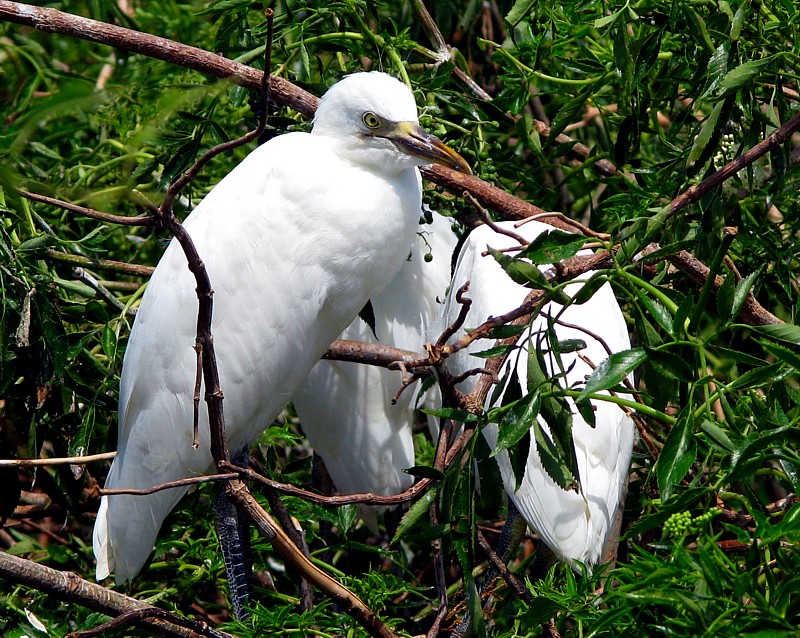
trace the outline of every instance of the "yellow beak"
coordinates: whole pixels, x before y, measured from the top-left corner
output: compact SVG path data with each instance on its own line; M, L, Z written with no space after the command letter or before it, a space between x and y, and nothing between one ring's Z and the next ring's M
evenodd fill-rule
M466 174L472 174L470 167L464 158L454 150L445 144L438 138L424 130L417 123L406 121L395 123L393 128L381 136L391 141L401 150L409 155L425 160L430 163L438 164Z

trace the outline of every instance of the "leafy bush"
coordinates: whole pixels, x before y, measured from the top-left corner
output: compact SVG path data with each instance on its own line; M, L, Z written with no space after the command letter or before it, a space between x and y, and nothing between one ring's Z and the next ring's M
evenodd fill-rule
M536 2L432 2L429 8L448 48L437 51L413 2L277 2L272 72L318 95L344 74L371 66L411 79L425 126L454 146L472 165L476 175L548 211L558 211L609 237L599 248L619 247L603 272L623 305L637 345L633 355L611 366L620 379L634 369L639 377L641 436L635 449L617 564L610 571L579 575L562 565L544 565L530 535L512 564L534 598L529 605L502 588L487 621L497 636L560 635L790 636L800 620L798 526L800 328L794 324L798 300L798 141L791 124L799 97L796 78L797 4L772 2ZM19 188L120 215L144 214L139 193L157 203L166 187L208 147L254 128L254 92L171 64L71 37L4 22L0 36L0 118L0 282L3 288L0 321L0 457L78 456L114 449L118 374L146 269L156 263L168 237L150 227L119 226L24 198ZM452 468L406 520L406 542L386 547L355 518L353 506L330 510L293 497L284 499L316 555L395 630L409 635L427 631L435 614L436 597L429 540L443 537L448 586L455 592L486 566L473 534L479 521L493 530L505 512L487 451L476 436L469 451L480 461L480 479L471 464ZM6 552L92 578L91 524L106 463L94 462L83 471L66 465L22 470L3 468L2 509L10 518L0 536ZM226 619L222 567L208 516L210 488L203 487L167 519L150 567L134 583L135 596L215 624ZM249 0L171 1L135 5L74 1L48 3L57 9L191 44L259 67L266 29L260 4ZM255 564L271 568L257 583L255 613L247 623L226 625L236 635L360 633L359 625L328 600L301 612L294 578L264 540L257 540ZM5 636L60 635L99 624L99 615L6 579L1 585L0 629ZM289 411L265 435L258 455L270 478L298 484L310 483L311 461L295 417ZM241 147L212 161L184 192L178 206L186 211L251 149ZM460 195L429 184L425 203L465 223L475 212ZM308 128L308 118L274 103L268 135ZM448 518L434 526L423 512L437 498ZM746 153L782 126L782 136L755 158ZM431 442L419 435L419 459L432 459ZM719 169L736 158L740 162L721 180Z

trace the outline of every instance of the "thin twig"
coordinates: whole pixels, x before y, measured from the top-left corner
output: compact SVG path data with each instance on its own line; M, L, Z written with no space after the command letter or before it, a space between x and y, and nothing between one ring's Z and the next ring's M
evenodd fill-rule
M458 316L455 321L444 329L434 345L434 349L439 351L446 345L448 340L464 325L472 304L472 300L465 296L469 289L470 282L466 281L459 289L456 293L456 300L461 306Z
M526 246L530 243L523 236L497 224L492 220L487 211L477 200L472 194L465 190L461 195L468 200L484 223L490 227L495 233L507 236L517 241L520 246Z
M135 622L140 620L157 618L179 624L198 635L213 638L220 638L227 635L211 627L205 622L177 616L170 612L159 608L149 607L150 608L135 609L124 613L90 630L78 631L68 633L65 638L91 638L104 635L108 631L121 625Z
M496 554L482 532L476 528L475 533L478 543L486 555L489 561L492 565L500 574L519 599L530 605L533 601L533 597L527 589L519 580L508 568L504 561Z
M89 273L81 267L77 267L73 269L73 275L77 280L93 289L100 297L120 312L124 312L130 319L136 315L134 309L126 309L125 305L120 302L111 292Z
M52 249L48 249L46 254L49 258L66 263L99 270L108 270L125 274L142 277L149 277L154 271L153 267L134 264L112 260L91 258L65 253Z
M42 466L73 465L84 465L92 462L108 460L112 459L116 456L116 452L107 452L92 455L68 457L45 458L31 459L0 459L0 467L33 467Z
M89 208L69 203L50 197L34 193L21 189L15 191L21 196L29 200L50 205L88 217L109 223L130 226L158 226L158 221L149 215L142 215L134 217L115 215L99 211Z
M762 156L784 144L792 135L800 129L800 113L797 113L779 128L774 131L768 137L703 180L698 184L690 187L680 195L671 201L669 205L669 214L672 215L689 205L700 200L703 196L714 189Z
M99 490L102 496L118 495L123 494L128 495L143 496L153 494L164 490L204 483L225 481L239 478L239 473L220 473L218 474L197 476L161 483L149 488L106 488Z
M433 483L432 479L424 478L419 481L401 493L387 496L370 493L364 493L330 496L322 495L308 491L293 485L274 481L251 469L237 466L232 463L223 463L220 469L237 472L242 478L261 484L272 490L300 498L324 507L337 508L344 505L361 504L373 506L378 505L397 505L414 499L427 489Z

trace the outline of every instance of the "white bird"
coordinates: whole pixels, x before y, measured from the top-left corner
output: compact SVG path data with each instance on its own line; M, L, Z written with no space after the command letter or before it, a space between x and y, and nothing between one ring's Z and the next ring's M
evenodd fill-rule
M573 416L573 434L582 492L564 490L546 473L532 439L524 475L518 490L508 454L505 450L496 455L505 488L524 518L558 557L578 570L577 560L589 566L599 562L626 480L634 438L633 421L617 405L602 401L593 401L596 425L592 428L580 415L570 399ZM517 240L482 225L470 234L459 256L444 314L444 325L451 325L462 307L455 301L455 293L465 282L470 281L468 296L473 302L463 327L474 328L491 316L497 316L518 307L530 290L512 281L491 255L481 256L488 246L500 250L518 246ZM518 343L522 348L509 356L505 370L514 364L524 393L527 379L527 349L537 346L536 333L547 329L547 315L587 329L601 338L614 354L631 348L627 326L610 286L606 282L586 303L569 305L562 313L562 306L554 302L547 304L531 327L532 340L525 342L525 332ZM579 353L598 365L610 356L603 345L588 333L556 323L553 331L558 340L579 339L587 344ZM455 376L478 366L483 361L469 355L488 348L486 341L479 340L447 359L448 371ZM565 385L581 384L593 368L574 353L562 353L561 357L566 374L559 382ZM539 222L529 222L514 231L529 241L552 228ZM496 446L498 427L490 423L483 431L491 449ZM470 377L458 387L464 392L472 391L477 377ZM577 281L563 289L572 298L582 287ZM560 371L550 355L545 357L550 375ZM512 230L513 223L503 222L501 226ZM549 436L549 429L540 415L539 419ZM455 334L451 342L463 335Z
M421 181L417 166L435 162L462 171L470 170L461 156L419 127L413 94L405 85L384 73L352 74L333 86L321 100L311 134L296 132L277 137L255 150L208 194L184 224L206 265L215 294L213 330L223 393L229 448L234 451L252 442L280 412L324 351L365 304L389 283L408 254L421 212ZM120 388L118 453L105 484L111 488L145 488L212 470L206 410L200 410L200 448L192 449L193 393L197 359L193 350L196 322L195 283L180 247L173 240L162 257L143 296L124 359ZM150 553L163 520L187 490L180 487L145 496L103 496L93 535L98 580L114 572L119 583L137 575Z
M414 477L402 471L415 465L412 432L416 385L405 389L394 406L390 401L402 382L400 372L377 367L346 362L322 360L318 363L295 395L293 401L304 431L313 448L322 458L339 493L346 494L369 492L382 495L394 495L410 487ZM451 258L457 240L447 219L435 213L431 224L420 226L420 233L400 271L382 293L371 298L375 322L375 336L365 321L357 319L340 335L341 339L381 343L422 353L425 339L432 329L431 324L438 323L441 307L450 280ZM362 519L375 528L374 509L361 507ZM429 263L424 258L426 254L433 256Z

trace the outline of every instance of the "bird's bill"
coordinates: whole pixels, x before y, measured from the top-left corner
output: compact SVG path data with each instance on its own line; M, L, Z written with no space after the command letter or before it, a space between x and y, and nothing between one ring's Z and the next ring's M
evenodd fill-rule
M438 164L466 174L472 174L470 167L464 158L450 147L443 143L440 139L424 130L417 123L405 121L396 123L393 129L385 137L394 143L400 149L409 155L425 160L430 163Z

